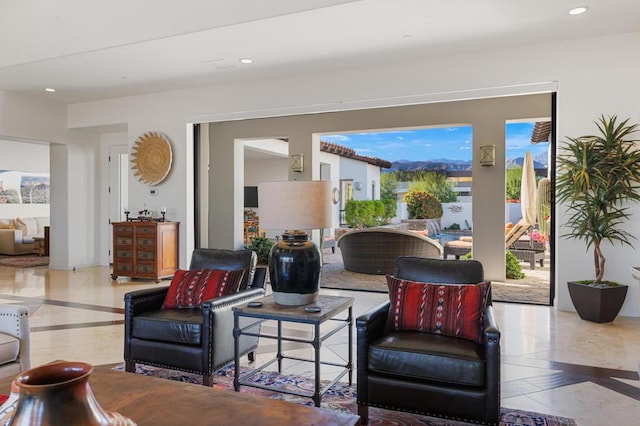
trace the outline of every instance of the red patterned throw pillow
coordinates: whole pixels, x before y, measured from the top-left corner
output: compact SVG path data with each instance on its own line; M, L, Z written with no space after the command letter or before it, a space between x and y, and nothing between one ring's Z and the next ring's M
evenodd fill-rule
M168 308L200 308L204 301L237 292L245 270L237 270L231 271L202 269L204 270L178 270L173 278L162 306L163 309Z
M399 279L388 275L387 280L390 301L389 320L395 330L410 330L463 338L481 343L484 341L483 326L484 309L487 303L487 296L490 285L489 281L476 284L437 284L416 282Z

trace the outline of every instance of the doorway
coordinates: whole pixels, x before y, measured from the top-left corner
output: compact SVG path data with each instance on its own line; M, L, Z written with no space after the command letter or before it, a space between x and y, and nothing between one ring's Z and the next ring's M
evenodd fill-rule
M504 283L495 282L494 298L495 301L553 305L554 284L553 279L553 246L551 237L553 200L552 187L552 174L555 169L554 158L554 139L551 131L553 122L551 118L530 120L521 120L517 122L507 122L505 127L506 141L512 141L512 146L507 146L507 152L511 152L506 161L505 209L506 267L507 276Z
M128 210L128 178L129 160L128 147L125 145L115 145L110 147L109 152L109 217L108 244L109 264L113 263L113 255L112 251L113 245L113 233L111 229L111 224L115 222L126 221L125 210Z

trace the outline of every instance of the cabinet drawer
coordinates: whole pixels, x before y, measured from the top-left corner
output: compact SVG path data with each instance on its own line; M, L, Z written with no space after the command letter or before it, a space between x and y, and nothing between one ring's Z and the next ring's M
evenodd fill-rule
M129 226L119 225L114 225L115 230L116 234L131 235L133 232L133 227Z
M115 241L116 245L123 246L132 246L133 242L133 238L131 237L125 237L117 236Z
M137 264L136 271L136 273L145 274L155 274L156 270L156 266L153 264Z
M138 251L137 254L137 259L142 260L155 260L156 254L154 251Z
M152 226L140 226L137 228L137 232L138 234L147 235L154 235L156 232L156 227Z
M141 238L137 238L137 245L140 247L155 247L156 245L156 239L154 238L149 238L139 237Z
M133 265L132 263L124 262L118 262L114 267L116 275L119 274L124 275L133 271Z
M128 259L132 259L133 257L133 252L130 250L118 249L120 250L116 250L116 256L117 258Z

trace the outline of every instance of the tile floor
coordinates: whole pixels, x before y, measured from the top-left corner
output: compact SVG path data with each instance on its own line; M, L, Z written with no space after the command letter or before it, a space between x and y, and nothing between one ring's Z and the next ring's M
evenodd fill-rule
M502 334L502 406L575 418L580 425L626 425L640 423L640 384L637 371L640 360L640 318L619 317L611 324L596 324L582 321L575 314L557 311L550 307L500 303L494 303ZM45 267L21 269L0 267L0 303L18 303L28 305L35 311L31 317L32 341L31 359L34 366L57 359L86 361L95 365L122 362L123 342L123 296L128 291L156 286L152 282L123 280L111 282L109 268L101 267L82 269L75 272L50 270ZM387 294L331 290L323 290L323 294L351 296L355 298L354 317L385 301ZM324 343L321 357L329 361L347 353L346 329ZM274 342L263 338L260 343L258 361L269 359L275 350ZM291 373L308 374L312 367L309 363L293 363L284 365ZM305 354L311 351L293 343L286 351ZM295 329L296 333L306 334L306 329ZM330 376L332 372L323 368L323 375ZM267 322L264 329L268 331L270 326Z

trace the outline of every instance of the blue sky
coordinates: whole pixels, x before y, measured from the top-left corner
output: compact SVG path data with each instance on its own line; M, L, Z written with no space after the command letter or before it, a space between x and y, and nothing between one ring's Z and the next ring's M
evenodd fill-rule
M419 129L411 129L371 133L355 133L328 135L323 135L321 139L330 142L349 147L355 150L358 155L374 157L390 161L407 160L414 161L444 158L454 160L471 160L472 152L472 126L450 127ZM531 144L530 140L533 128L533 123L508 123L506 132L507 146L507 159L522 157L527 150L531 151L534 157L547 151L548 143Z

